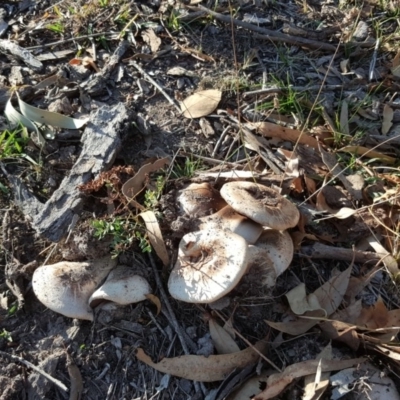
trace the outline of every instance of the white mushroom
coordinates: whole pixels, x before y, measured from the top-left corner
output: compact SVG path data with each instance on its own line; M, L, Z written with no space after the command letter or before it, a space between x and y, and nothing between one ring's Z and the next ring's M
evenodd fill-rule
M169 277L168 286L170 294L177 300L193 303L209 303L219 299L232 290L238 283L247 270L248 260L248 245L244 238L228 230L212 229L208 229L194 232L185 235L180 242L177 262Z
M249 261L247 273L250 275L255 276L258 282L261 282L262 285L271 288L275 285L276 280L277 276L274 265L271 259L270 259L268 251L266 249L253 245L249 245Z
M89 298L98 286L116 265L117 261L108 257L84 262L61 262L51 265L45 265L40 267L34 272L32 280L32 286L35 294L39 300L47 307L52 310L68 317L89 320L93 320L93 313L88 303Z
M274 190L265 186L251 182L237 181L239 182L229 182L223 185L220 192L225 201L240 214L244 215L262 225L273 229L284 230L297 225L300 215L298 210L295 205Z
M217 212L209 216L199 218L199 222L198 229L201 230L209 228L212 229L227 229L243 237L248 243L253 244L255 243L263 231L263 227L250 219L238 213L230 206L226 206Z
M90 297L89 302L90 307L94 308L100 303L105 300L111 302L121 305L125 305L142 301L146 299L146 295L151 294L151 288L146 279L139 275L135 274L135 270L125 266L119 266L110 272L106 280Z
M183 211L187 215L200 217L211 214L225 206L226 204L219 193L207 182L205 183L191 183L177 193L179 193L177 200L182 212Z
M266 254L272 263L276 272L276 276L281 275L289 266L293 258L294 249L293 242L289 233L285 231L279 231L270 229L266 229L254 245L259 248L264 250Z

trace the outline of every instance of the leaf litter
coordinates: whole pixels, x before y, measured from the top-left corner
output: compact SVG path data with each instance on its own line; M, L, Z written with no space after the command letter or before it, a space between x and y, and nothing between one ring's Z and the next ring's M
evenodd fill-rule
M289 398L294 392L290 384L295 380L305 388L304 399L320 398L319 390L341 385L340 380L328 380L328 371L361 371L366 362L353 356L362 343L369 354L377 354L396 371L399 362L397 340L399 326L398 271L398 90L399 53L394 51L390 20L381 21L386 33L379 39L367 19L380 5L367 3L360 10L331 8L343 26L334 26L324 4L313 8L313 20L325 21L317 30L300 28L282 22L281 30L269 30L270 22L288 14L298 26L308 26L304 5L277 6L267 11L245 1L250 13L232 15L223 1L214 12L197 1L188 6L173 2L121 8L114 17L111 1L103 3L105 21L93 2L81 5L84 12L72 14L65 4L52 2L47 10L39 5L37 17L50 22L41 46L17 29L9 32L11 40L1 40L5 52L24 67L24 82L36 95L11 99L9 91L13 77L20 77L14 63L2 81L6 87L0 100L11 123L21 123L34 133L24 156L39 161L42 150L46 157L39 170L20 173L24 164L20 160L17 169L4 157L2 185L22 203L30 201L29 189L46 202L50 216L58 210L59 204L51 197L83 148L78 141L88 120L88 110L123 101L129 108L130 120L121 135L122 145L118 155L103 148L99 155L94 144L90 157L107 159L107 170L80 185L80 195L86 196L83 215L75 202L65 209L82 219L71 218L66 237L56 246L73 248L70 253L82 254L83 244L96 228L97 235L111 238L121 264L144 271L147 258L142 249L157 254L165 283L180 239L191 227L196 216L181 216L176 208L174 192L190 181L210 181L218 192L226 181L251 179L275 188L300 208L301 223L290 231L296 249L291 267L270 292L246 275L221 308L229 323L222 327L213 315L207 323L199 317L210 309L174 302L152 281L156 294L135 309L104 310L99 315L105 342L116 335L124 340L139 339L138 360L122 346L112 347L110 363L117 369L129 362L129 382L111 375L100 353L97 374L102 399L110 389L116 399L127 389L131 398L142 396L138 383L142 377L148 382L157 382L156 397L177 386L177 398L200 392L211 397L213 392L228 394L245 383L249 370L254 384L262 379L268 386L250 394L255 398L271 398L286 390ZM21 237L17 228L3 216L3 250L7 257L5 277L21 287L21 296L30 296L24 285L30 280L29 270L13 259L15 253L26 264L32 260L60 262L63 252L49 252L50 241L31 248ZM82 373L74 393L92 390L89 357L77 343L88 345L87 325L69 331L72 351ZM259 350L285 371L262 377L262 355L251 350L268 331L270 347ZM291 77L267 56L283 43L291 44L293 53L282 47L287 63L299 66ZM76 119L46 110L61 97L70 99ZM254 34L260 46L255 51L232 54L225 44L229 41L249 49L249 36ZM94 19L101 41L80 32L91 12L100 17ZM147 114L155 130L135 130L129 123L138 120L137 112ZM5 329L1 337L20 338L8 305ZM338 340L349 350L339 361L328 352L330 339L334 350ZM95 161L81 159L72 172L86 175ZM43 320L40 332L55 324L57 317L40 309ZM32 326L42 323L36 311L24 318L18 310L16 316ZM372 378L363 370L368 387L357 386L356 390L375 390L379 377ZM49 79L50 66L44 49L50 45L56 57ZM347 54L337 39L340 34L353 46ZM37 123L56 126L50 139ZM192 20L206 23L211 17L215 23L199 30ZM219 388L195 383L221 381ZM167 176L159 192L155 192L161 175ZM174 376L188 379L185 389ZM126 42L118 45L113 38L125 36ZM62 379L68 371L51 370ZM55 397L54 387L41 396ZM106 387L102 378L112 382L112 389ZM17 26L20 22L14 18L6 23ZM20 8L28 20L34 15ZM60 332L70 328L67 318ZM203 163L200 173L196 165L197 159ZM166 151L157 153L154 144ZM11 365L9 374L18 376ZM215 40L215 28L222 40ZM31 361L41 360L33 353ZM167 374L162 378L154 370Z

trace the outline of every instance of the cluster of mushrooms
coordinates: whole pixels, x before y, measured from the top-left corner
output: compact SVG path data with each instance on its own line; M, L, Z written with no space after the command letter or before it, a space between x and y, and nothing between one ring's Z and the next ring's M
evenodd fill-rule
M224 184L218 193L209 183L192 183L179 192L178 201L181 210L187 215L195 218L195 231L186 234L180 241L177 262L169 277L168 286L171 296L181 301L193 303L212 303L233 290L245 274L255 268L260 272L260 279L265 286L272 287L275 283L276 277L283 273L291 263L294 249L291 237L286 230L297 225L300 215L296 206L276 191L263 185L251 182L235 181Z
M147 295L151 293L151 287L145 278L135 272L134 268L121 265L117 265L117 260L108 256L103 258L82 262L74 262L64 261L54 264L42 266L35 270L32 280L32 286L36 296L45 306L52 310L68 317L92 321L94 317L93 309L101 304L103 309L112 309L117 306L135 303L145 300Z
M293 255L293 243L287 229L297 225L300 215L297 207L273 189L255 183L242 181L225 183L219 192L208 183L190 184L178 193L177 202L184 214L189 215L194 223L193 229L181 239L176 263L169 277L168 286L171 296L181 301L193 303L211 303L221 298L234 289L244 275L251 270L258 270L262 284L272 288L277 278L290 265ZM83 262L75 262L63 261L55 264L41 266L33 273L32 286L37 298L46 306L52 310L68 317L89 320L94 320L94 309L101 304L102 309L144 301L151 292L151 287L145 278L140 274L141 266L128 267L117 264L117 260L108 256L99 259Z

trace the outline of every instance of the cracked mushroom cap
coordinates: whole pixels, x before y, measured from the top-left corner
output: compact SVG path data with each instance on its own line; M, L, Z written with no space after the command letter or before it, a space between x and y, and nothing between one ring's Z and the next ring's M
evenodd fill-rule
M253 244L255 243L263 231L263 227L250 219L238 213L230 206L226 206L212 215L200 218L199 221L198 229L201 230L209 228L216 229L227 229L243 237L248 243Z
M246 273L248 262L248 245L245 239L238 235L227 230L217 229L207 229L201 231L191 232L183 237L179 245L178 258L169 278L168 284L169 292L175 299L191 303L209 303L219 299L234 289L242 277Z
M285 231L281 231L270 229L266 229L260 237L255 244L255 246L265 251L268 257L271 261L274 267L276 272L276 276L281 275L289 266L293 258L294 251L294 247L292 239L289 233Z
M84 262L68 262L64 261L54 264L41 266L34 272L32 280L32 285L34 292L38 299L48 308L67 317L88 320L93 320L93 313L88 303L89 298L103 280L116 265L117 261L108 257Z
M177 200L181 210L186 214L192 216L197 216L199 217L211 214L219 210L227 204L224 201L218 191L213 188L210 183L204 182L206 183L191 183L177 193L179 193Z
M299 220L300 215L298 210L295 205L281 195L276 191L263 185L257 184L252 182L239 181L235 182L229 182L223 185L220 192L225 201L240 214L244 215L262 225L273 229L284 230L296 226Z
M106 281L90 296L89 305L93 308L105 300L120 305L125 305L142 301L146 299L146 295L151 294L151 288L146 279L139 275L137 275L133 269L125 266L118 266L108 274Z

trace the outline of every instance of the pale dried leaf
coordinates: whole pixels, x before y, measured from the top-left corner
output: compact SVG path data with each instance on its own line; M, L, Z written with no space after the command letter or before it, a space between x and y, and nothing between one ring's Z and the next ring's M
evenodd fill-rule
M339 209L334 209L332 208L326 203L325 196L322 190L320 190L317 195L317 197L316 208L321 211L326 211L336 218L341 219L345 219L357 213L357 211L347 207L343 207Z
M311 360L294 364L288 367L281 373L271 375L267 380L267 388L262 392L254 397L252 400L265 400L272 399L280 394L293 380L307 375L314 374L316 371L320 362L319 360ZM321 360L321 371L326 372L345 369L362 363L367 359L365 358L356 358L358 359L340 360Z
M330 374L329 372L320 373L321 364L319 364L317 374L305 376L304 381L304 389L303 400L318 400L323 394L328 387ZM331 360L332 358L332 347L330 343L323 349L317 357L316 360L320 360L324 359Z
M19 124L21 124L31 131L33 131L37 138L40 145L43 146L47 143L46 142L39 130L37 126L29 119L24 116L16 110L13 106L11 102L11 97L7 103L5 109L5 115L8 120L12 126L16 126Z
M160 314L162 306L161 303L160 299L155 295L153 294L148 294L144 296L155 305L157 309L157 311L156 315L158 316Z
M392 108L389 105L385 104L383 111L383 118L382 125L382 129L381 131L383 135L387 135L391 128L393 124L392 122L394 114L394 112Z
M228 396L226 400L249 400L253 397L255 393L258 393L260 389L260 385L266 384L267 378L267 373L261 373L261 375L252 377L245 382L237 389Z
M79 400L82 398L83 388L83 383L82 376L78 367L73 360L71 356L67 353L67 367L70 380L71 383L69 400Z
M391 70L392 74L397 77L400 77L400 51L399 49L395 57L393 58Z
M136 357L141 361L155 369L163 373L167 373L178 377L200 382L213 382L222 380L236 368L241 369L249 365L257 362L259 355L252 347L233 354L211 355L208 357L193 355L187 355L171 358L165 358L158 363L154 363L148 355L140 348L137 349ZM267 349L267 343L264 341L259 341L253 347L263 354Z
M169 265L169 257L162 235L155 213L152 211L146 211L140 214L140 215L144 221L147 229L147 234L151 244L155 251L158 256L166 267Z
M359 316L356 321L356 324L360 326L365 327L371 330L374 330L378 328L382 328L387 326L389 320L388 311L380 295L377 301L374 305L367 308L363 308Z
M165 166L170 164L171 160L167 157L157 160L153 163L146 164L142 166L136 174L126 182L124 184L122 187L122 192L129 201L134 198L143 190L147 177L148 179L149 174L157 171L161 169Z
M220 101L223 93L219 90L211 89L197 92L187 98L181 102L181 108L183 115L187 118L198 118L209 115L211 113L216 109Z
M384 264L390 273L394 275L399 273L399 269L398 264L396 260L380 243L374 236L369 236L368 241L369 245L378 253L385 255L382 259L382 260Z
M209 328L211 337L214 345L219 355L220 354L228 354L235 353L240 351L240 349L236 342L232 338L230 334L221 326L216 322L214 318L209 318Z
M264 137L270 137L279 138L284 141L291 141L292 143L296 143L305 144L315 149L318 149L318 141L314 138L306 133L295 129L288 128L268 122L261 122L259 123L252 123L246 124L249 128L253 128Z
M393 157L383 154L375 150L373 150L363 146L346 146L336 151L341 152L346 152L358 155L359 156L364 156L368 158L377 159L378 159L389 164L393 164L396 163L397 159Z
M342 133L348 135L350 134L349 123L348 108L348 104L346 100L345 99L342 103L342 105L340 115L340 129Z
M161 45L161 40L155 33L152 29L149 28L147 29L141 33L143 39L149 46L152 52L152 53L156 53Z
M286 294L291 310L297 315L301 315L308 311L314 311L322 309L318 301L317 297L313 294L307 295L306 290L306 286L304 283L300 283L300 284L291 290Z
M72 118L58 113L51 112L34 107L26 103L18 97L19 106L22 114L31 121L43 124L66 129L79 129L83 127L89 120L89 118L79 119Z
M314 293L318 300L322 310L312 311L306 313L303 317L292 322L276 322L266 321L267 324L280 331L293 335L299 335L307 331L317 324L326 316L329 316L334 313L341 303L346 292L349 281L352 265L344 271L340 273L334 273L330 280L325 283L319 288ZM312 319L306 319L306 317L312 317Z

